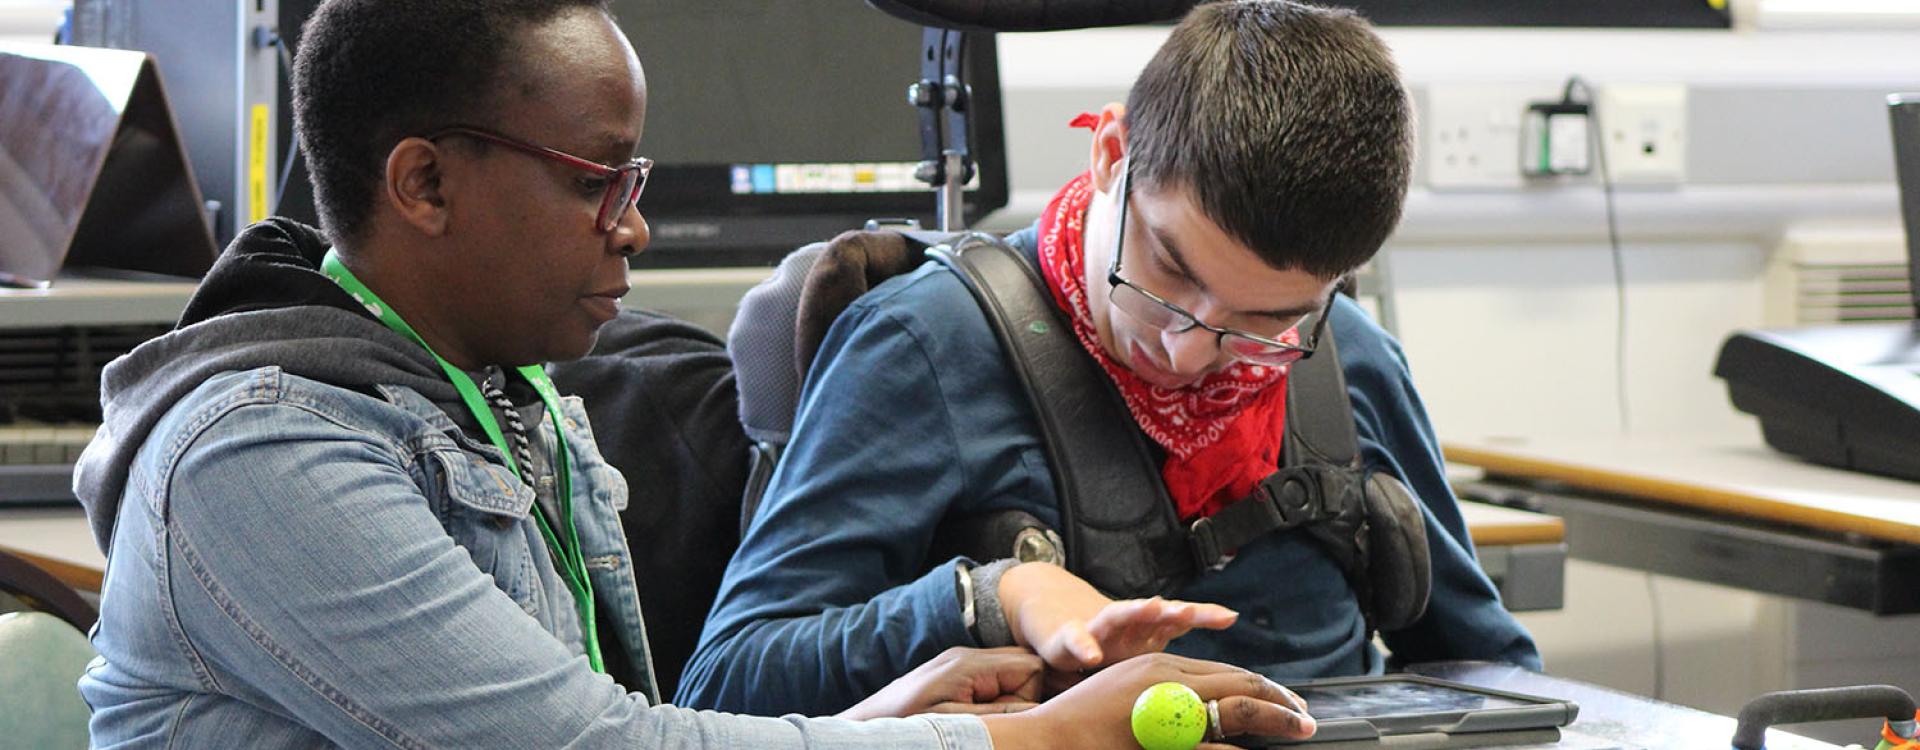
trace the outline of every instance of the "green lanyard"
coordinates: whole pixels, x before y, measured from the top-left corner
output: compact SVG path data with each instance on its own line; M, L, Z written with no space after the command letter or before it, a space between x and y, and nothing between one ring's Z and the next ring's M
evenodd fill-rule
M557 560L559 570L575 600L582 625L586 654L594 671L605 672L598 640L592 588L572 513L569 452L561 425L566 424L558 406L559 396L543 368L537 364L515 368L538 392L554 425L559 482L558 499L566 537L556 535L553 523L539 503L535 502L536 520L548 548ZM322 271L368 309L382 323L426 349L441 367L491 442L500 452L508 467L518 476L525 476L517 465L490 407L469 375L439 356L403 319L347 269L331 249L322 261Z

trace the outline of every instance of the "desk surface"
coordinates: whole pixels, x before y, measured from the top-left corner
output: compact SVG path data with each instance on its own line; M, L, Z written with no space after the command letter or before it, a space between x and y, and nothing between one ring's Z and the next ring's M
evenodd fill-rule
M1565 540L1565 522L1557 516L1513 509L1481 502L1462 501L1459 505L1468 527L1471 539L1476 547L1490 547L1535 544L1556 544Z
M1905 544L1920 544L1920 483L1819 466L1771 450L1755 436L1609 436L1595 437L1443 440L1447 460L1483 468L1488 474L1552 480L1585 489L1763 521L1789 524Z
M95 545L89 524L79 507L40 509L11 509L0 512L0 548L27 558L75 588L88 591L100 591L106 559Z
M0 512L0 548L29 557L73 586L97 592L106 560L95 545L83 512L75 508L8 509ZM1554 544L1563 540L1565 526L1558 517L1514 510L1481 503L1463 502L1461 506L1469 524L1471 536L1476 545L1488 547L1527 544Z
M1729 747L1738 722L1734 719L1586 683L1533 673L1508 665L1468 662L1411 665L1408 671L1484 687L1572 700L1580 706L1576 720L1564 729L1559 743L1511 746L1512 750L1709 750ZM1765 746L1770 750L1832 750L1835 746L1775 730L1768 730Z
M0 329L26 327L168 323L175 321L198 285L192 281L141 281L62 277L47 289L0 289ZM629 272L632 291L623 301L626 305L651 309L702 309L718 305L732 307L747 289L771 275L772 267L745 267L737 268L652 269Z

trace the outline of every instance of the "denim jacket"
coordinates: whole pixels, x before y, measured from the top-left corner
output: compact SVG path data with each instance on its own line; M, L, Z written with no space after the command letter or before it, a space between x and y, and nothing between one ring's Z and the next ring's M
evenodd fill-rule
M985 726L974 718L921 718L861 723L828 719L742 717L661 706L588 667L577 611L531 516L534 494L507 469L495 448L466 436L433 399L410 387L374 382L350 388L291 373L278 365L229 370L199 378L170 402L146 405L156 418L137 424L121 415L162 387L138 388L136 365L187 361L163 339L109 368L107 424L82 460L81 497L109 541L100 620L91 636L99 653L78 686L92 709L92 741L96 747L311 747L988 748ZM564 400L561 425L543 419L536 438L551 452L563 429L573 465L572 510L599 608L602 639L615 638L630 658L626 674L650 676L638 591L617 513L626 501L626 482L603 461L577 398ZM246 325L275 321L276 332L297 328L281 311ZM298 308L301 321L328 317L321 308ZM369 320L364 342L386 333ZM168 335L176 338L207 329L198 325Z

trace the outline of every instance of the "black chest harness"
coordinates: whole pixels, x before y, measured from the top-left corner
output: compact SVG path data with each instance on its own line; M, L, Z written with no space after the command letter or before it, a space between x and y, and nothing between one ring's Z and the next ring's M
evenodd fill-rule
M1198 576L1223 567L1237 549L1268 534L1298 529L1315 540L1340 566L1372 629L1391 631L1413 624L1427 608L1431 572L1424 518L1417 499L1394 477L1362 467L1351 408L1330 327L1312 356L1291 365L1281 465L1249 495L1190 525L1181 523L1159 475L1163 454L1138 428L1110 379L1080 347L1069 322L1055 306L1033 261L998 238L976 232L952 235L908 232L910 240L928 245L927 254L956 272L976 299L1028 396L1040 427L1058 500L1060 528L1052 529L1030 514L1009 510L980 517L949 519L936 534L936 556L962 554L983 561L1010 557L1058 562L1109 595L1124 598L1172 595Z

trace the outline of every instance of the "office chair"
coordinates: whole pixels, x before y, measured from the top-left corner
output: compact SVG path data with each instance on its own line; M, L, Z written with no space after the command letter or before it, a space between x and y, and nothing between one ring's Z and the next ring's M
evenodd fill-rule
M40 567L25 559L0 550L0 592L19 600L32 609L47 613L69 624L73 629L84 633L92 627L97 617L96 609L70 587Z
M95 653L85 635L58 617L42 612L13 612L0 615L0 686L0 725L7 726L6 745L14 747L47 748L87 748L90 710L78 694L77 683Z
M96 654L84 633L97 619L97 611L74 591L47 572L18 556L0 551L0 591L34 610L0 613L0 687L0 726L7 727L4 745L15 747L50 748L82 748L87 747L89 710L77 691L77 681Z

